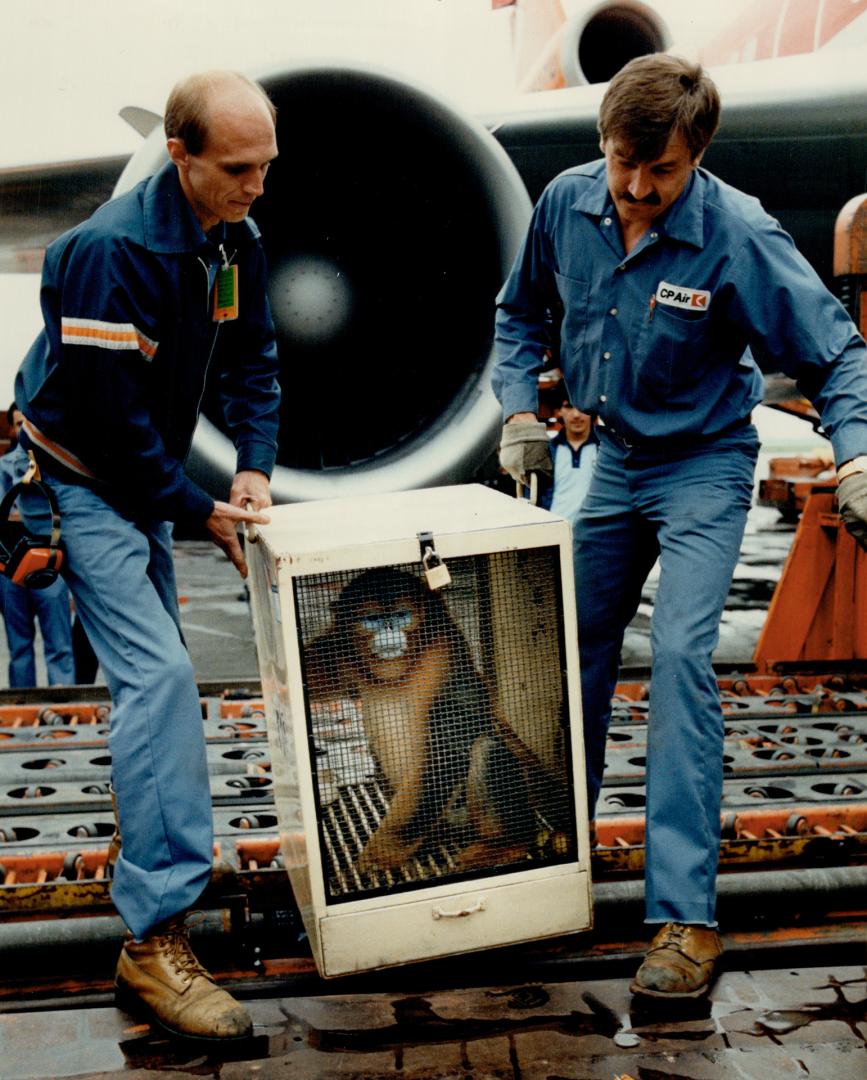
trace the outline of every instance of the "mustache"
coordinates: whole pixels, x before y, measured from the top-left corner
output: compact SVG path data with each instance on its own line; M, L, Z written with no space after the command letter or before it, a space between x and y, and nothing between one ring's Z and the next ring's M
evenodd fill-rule
M655 192L641 199L636 199L629 191L624 191L619 194L621 200L633 205L646 205L651 206L660 205L661 201L660 196Z

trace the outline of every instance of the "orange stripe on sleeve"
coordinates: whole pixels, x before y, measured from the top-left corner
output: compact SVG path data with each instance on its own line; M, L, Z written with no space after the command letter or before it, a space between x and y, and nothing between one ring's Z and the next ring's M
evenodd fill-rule
M98 320L71 318L62 318L61 330L63 344L84 345L111 349L132 350L138 351L148 360L153 359L158 347L158 343L150 339L130 323L114 323Z

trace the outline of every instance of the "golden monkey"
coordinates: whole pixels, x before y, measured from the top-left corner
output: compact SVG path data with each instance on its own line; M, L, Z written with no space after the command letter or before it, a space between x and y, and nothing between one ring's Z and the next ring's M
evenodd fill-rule
M521 740L502 738L489 691L475 669L466 640L450 616L440 594L427 590L416 576L388 567L365 571L346 586L335 604L333 629L313 642L305 653L305 672L310 701L337 696L359 699L367 738L390 792L389 808L356 863L361 871L398 868L429 841L456 836L464 849L457 859L457 870L519 860L534 846L539 826L528 797L526 772L512 744Z

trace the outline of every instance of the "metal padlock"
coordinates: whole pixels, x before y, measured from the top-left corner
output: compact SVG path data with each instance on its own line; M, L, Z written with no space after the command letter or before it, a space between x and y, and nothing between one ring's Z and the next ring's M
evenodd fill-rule
M449 585L452 579L447 566L430 546L425 551L422 561L426 583L430 591L435 591Z

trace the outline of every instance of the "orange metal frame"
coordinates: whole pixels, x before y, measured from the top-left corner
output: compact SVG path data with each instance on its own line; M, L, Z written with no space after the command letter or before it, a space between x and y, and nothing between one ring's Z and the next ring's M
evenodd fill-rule
M867 554L848 534L837 512L835 490L816 486L807 498L793 544L773 598L753 656L758 670L770 670L777 662L807 660L844 661L867 658L867 626L858 613L867 611ZM867 222L867 195L859 195L850 200L839 213L835 227L833 268L835 276L852 278L856 288L855 307L861 334L867 332Z
M789 556L771 602L754 654L754 662L759 670L772 670L776 662L867 659L867 625L856 614L867 610L867 555L847 532L836 509L834 491L816 490L807 500Z

